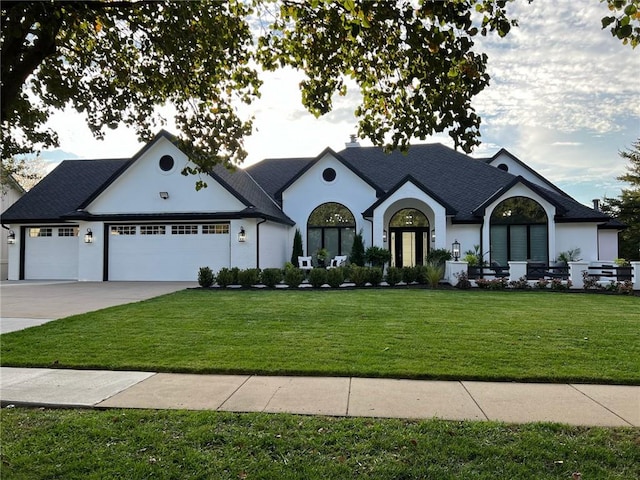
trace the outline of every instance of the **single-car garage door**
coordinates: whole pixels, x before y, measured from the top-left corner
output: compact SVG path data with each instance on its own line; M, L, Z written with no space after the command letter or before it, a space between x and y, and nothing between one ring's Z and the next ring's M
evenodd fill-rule
M77 280L78 276L78 248L79 244L78 233L78 226L34 226L25 229L24 279L44 279Z
M199 267L209 266L214 272L230 265L230 246L229 223L209 223L205 224L116 224L108 226L108 280L151 281L196 281Z

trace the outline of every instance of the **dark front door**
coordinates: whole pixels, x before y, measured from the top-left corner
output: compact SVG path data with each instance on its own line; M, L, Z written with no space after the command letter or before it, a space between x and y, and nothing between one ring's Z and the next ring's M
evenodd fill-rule
M419 227L391 227L391 239L392 265L398 267L412 266L424 264L428 252L429 240L429 228Z

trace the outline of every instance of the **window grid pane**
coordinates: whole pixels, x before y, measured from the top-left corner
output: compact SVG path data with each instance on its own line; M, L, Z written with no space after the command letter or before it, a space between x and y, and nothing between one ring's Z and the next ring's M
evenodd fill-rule
M46 227L37 227L35 228L30 228L29 231L29 236L32 237L51 237L52 235L52 228Z
M202 234L229 234L229 224L206 224L202 226Z
M115 225L111 226L111 235L136 235L136 226L134 225Z
M163 225L141 225L140 228L140 235L164 235L166 232L166 227Z
M61 237L74 237L78 235L78 227L61 227L59 228L58 229L58 236Z
M171 231L172 235L183 235L198 234L198 225L171 225Z

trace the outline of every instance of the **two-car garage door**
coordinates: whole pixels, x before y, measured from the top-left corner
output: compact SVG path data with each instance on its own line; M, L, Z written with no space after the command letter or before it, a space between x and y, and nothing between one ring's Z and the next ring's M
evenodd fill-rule
M108 239L108 261L107 280L195 281L200 267L208 266L215 272L230 265L230 244L229 223L210 223L206 224L117 224L107 225Z

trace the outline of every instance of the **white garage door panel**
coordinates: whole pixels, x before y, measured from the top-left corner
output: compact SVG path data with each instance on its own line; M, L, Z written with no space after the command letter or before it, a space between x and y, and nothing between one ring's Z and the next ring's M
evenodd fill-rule
M199 267L209 266L214 272L229 266L229 234L213 234L171 235L169 226L165 235L112 235L109 239L109 280L125 280L134 281L138 280L157 281L196 281Z
M47 237L29 237L27 231L25 258L25 279L46 279L77 280L78 276L78 237L61 237L55 236ZM56 235L56 228L52 234Z

